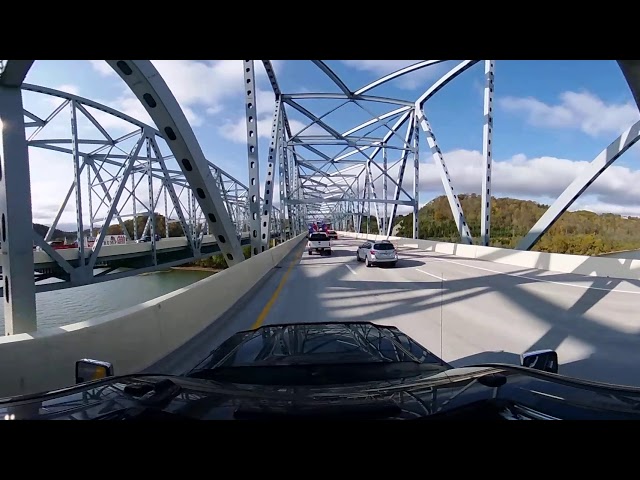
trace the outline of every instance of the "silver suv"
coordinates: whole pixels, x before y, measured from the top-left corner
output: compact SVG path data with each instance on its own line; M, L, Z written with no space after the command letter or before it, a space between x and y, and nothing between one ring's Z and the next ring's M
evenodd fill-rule
M364 261L366 266L370 267L374 265L387 264L395 266L398 260L398 255L395 247L389 240L385 240L378 242L366 242L359 246L356 253L356 257L359 262Z

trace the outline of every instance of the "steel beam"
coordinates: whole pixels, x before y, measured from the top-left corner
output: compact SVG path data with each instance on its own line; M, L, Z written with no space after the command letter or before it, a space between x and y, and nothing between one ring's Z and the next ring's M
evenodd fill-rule
M0 81L0 237L2 258L5 335L33 332L37 330L37 322L35 288L33 277L33 232L28 148L25 132L22 93L15 78L11 78L10 86L6 86Z
M254 60L243 60L244 76L247 141L248 155L249 185L248 190L249 213L250 217L249 219L251 238L251 252L252 256L259 254L262 246L261 242L260 193L258 142L258 134L255 79Z
M491 190L491 166L492 162L493 112L492 107L494 91L494 60L485 60L484 113L483 140L483 159L484 157L481 202L481 244L488 247L490 243Z
M81 174L82 171L79 154L77 115L76 103L72 100L70 110L72 154L73 159L75 198L77 229L77 239L80 263L80 268L84 268L86 259L84 240L84 233L82 203ZM84 159L81 160L84 164Z
M462 242L466 244L472 244L472 238L457 195L454 191L451 178L440 148L437 143L432 129L421 108L416 108L416 112L418 116L418 121L423 130L426 134L428 144L430 148L435 163L439 170L447 199L448 199L455 223L460 234Z
M270 144L264 191L264 199L262 211L261 226L261 251L269 250L271 235L271 218L274 183L273 183L275 168L275 163L280 152L279 146L282 126L281 101L277 97L275 105Z
M413 147L414 160L413 197L413 211L412 234L412 239L419 239L419 192L420 184L419 186L420 177L419 144L419 129L418 122L414 122Z
M400 167L395 185L394 195L393 199L397 202L399 200L402 189L401 186L403 182L409 150L405 149L402 154ZM415 115L411 115L404 139L404 144L406 145L412 142L414 132L416 123L416 119ZM391 214L389 220L387 231L387 236L391 236L393 227L393 223L396 217L398 203L393 203Z
M156 232L156 223L155 210L156 202L154 194L153 185L152 165L153 155L152 156L153 151L150 139L145 136L146 152L148 161L147 166L148 188L149 204L149 210L147 221L148 225L150 222L150 231L152 251L153 266L158 264L157 257L157 249L156 251L157 244L155 236ZM143 233L143 239L146 232L146 227ZM159 190L158 195L161 194Z
M386 229L387 231L388 215L388 205L386 202L388 199L388 188L387 184L388 170L388 165L387 150L386 145L383 150L383 199L385 202L383 206L383 217L382 226L379 230L379 234L383 234Z
M623 133L594 159L563 192L546 211L517 246L517 250L530 250L540 238L575 201L605 170L640 139L640 120Z

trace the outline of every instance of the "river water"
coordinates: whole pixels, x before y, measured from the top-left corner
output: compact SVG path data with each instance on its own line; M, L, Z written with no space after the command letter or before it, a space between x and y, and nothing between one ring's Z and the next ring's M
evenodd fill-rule
M36 294L38 325L38 329L65 325L87 320L124 309L152 299L194 283L211 275L210 272L175 270L135 276L91 285L41 293ZM4 310L0 307L0 336L4 335Z

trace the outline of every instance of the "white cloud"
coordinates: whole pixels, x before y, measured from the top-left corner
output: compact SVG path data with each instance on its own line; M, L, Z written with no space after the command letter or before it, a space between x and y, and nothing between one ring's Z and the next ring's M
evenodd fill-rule
M108 76L113 75L115 76L116 74L109 64L103 60L90 60L92 68L103 76Z
M374 74L379 78L398 70L421 61L422 60L343 60L342 62L347 65L359 70L369 72ZM422 88L426 90L432 83L428 81L438 78L446 69L442 64L436 64L411 73L392 81L397 87L409 90L413 90L417 88ZM350 86L353 90L362 86Z
M569 92L560 94L560 104L550 105L532 97L523 98L509 97L498 99L499 105L509 112L524 115L528 123L537 127L577 129L591 136L597 136L601 134L619 134L640 118L640 114L636 106L630 102L619 104L607 104L597 96L588 92Z
M533 200L548 204L552 203L590 162L550 157L527 158L524 154L519 154L505 160L494 160L492 167L492 195L498 197L509 196L515 198ZM572 206L570 210L584 209L599 213L614 213L624 215L640 216L640 191L636 187L640 181L640 170L632 170L626 167L613 165L604 172ZM455 190L459 193L481 193L482 167L483 158L480 151L454 150L444 154ZM436 196L444 194L439 172L430 155L423 155L420 167L420 207ZM412 195L413 189L413 180L410 169L406 169L402 187ZM374 182L378 198L382 198L382 176ZM389 175L394 179L398 177L399 164L389 169ZM401 215L411 212L411 207L399 206L398 211ZM388 191L391 198L395 187L392 182L388 180ZM381 172L373 166L374 178ZM403 193L399 199L407 199ZM372 215L376 209L372 203Z
M76 95L80 95L80 89L78 86L70 84L64 84L54 88L57 88L55 89L71 94ZM57 98L56 101L57 99L59 103L59 101Z
M518 154L506 160L494 161L492 165L492 195L497 196L510 196L523 199L557 198L562 192L590 162L550 157L527 158L524 154ZM575 204L573 208L588 209L599 213L608 212L635 216L640 209L640 192L636 187L640 181L640 170L632 170L626 167L613 165L604 172ZM482 174L482 155L480 151L454 150L444 154L454 187L457 192L470 193L480 193ZM433 162L432 157L428 155L421 164L420 177L420 192L443 192L439 172ZM412 180L405 171L404 187L411 193ZM381 191L382 181L378 180L375 187ZM390 172L394 179L397 174L397 167Z
M202 108L209 115L215 115L223 110L226 102L231 98L238 98L244 90L243 64L241 60L196 61L187 60L153 60L152 62L159 72L173 93L183 109L187 118L193 126L203 125L204 119L196 112L196 108ZM123 96L109 104L142 121L148 122L148 116L142 105L138 107L139 101L124 87ZM90 62L94 69L103 75L117 75L106 62L98 60ZM256 60L256 82L266 78L266 73L260 62ZM272 63L276 69L282 62L276 61Z

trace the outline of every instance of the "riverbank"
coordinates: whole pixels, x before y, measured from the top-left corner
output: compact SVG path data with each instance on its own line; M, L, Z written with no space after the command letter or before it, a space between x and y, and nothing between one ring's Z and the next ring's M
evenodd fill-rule
M223 270L224 269L209 267L189 266L186 266L182 267L171 267L171 270L186 271L195 271L213 273L217 273Z

